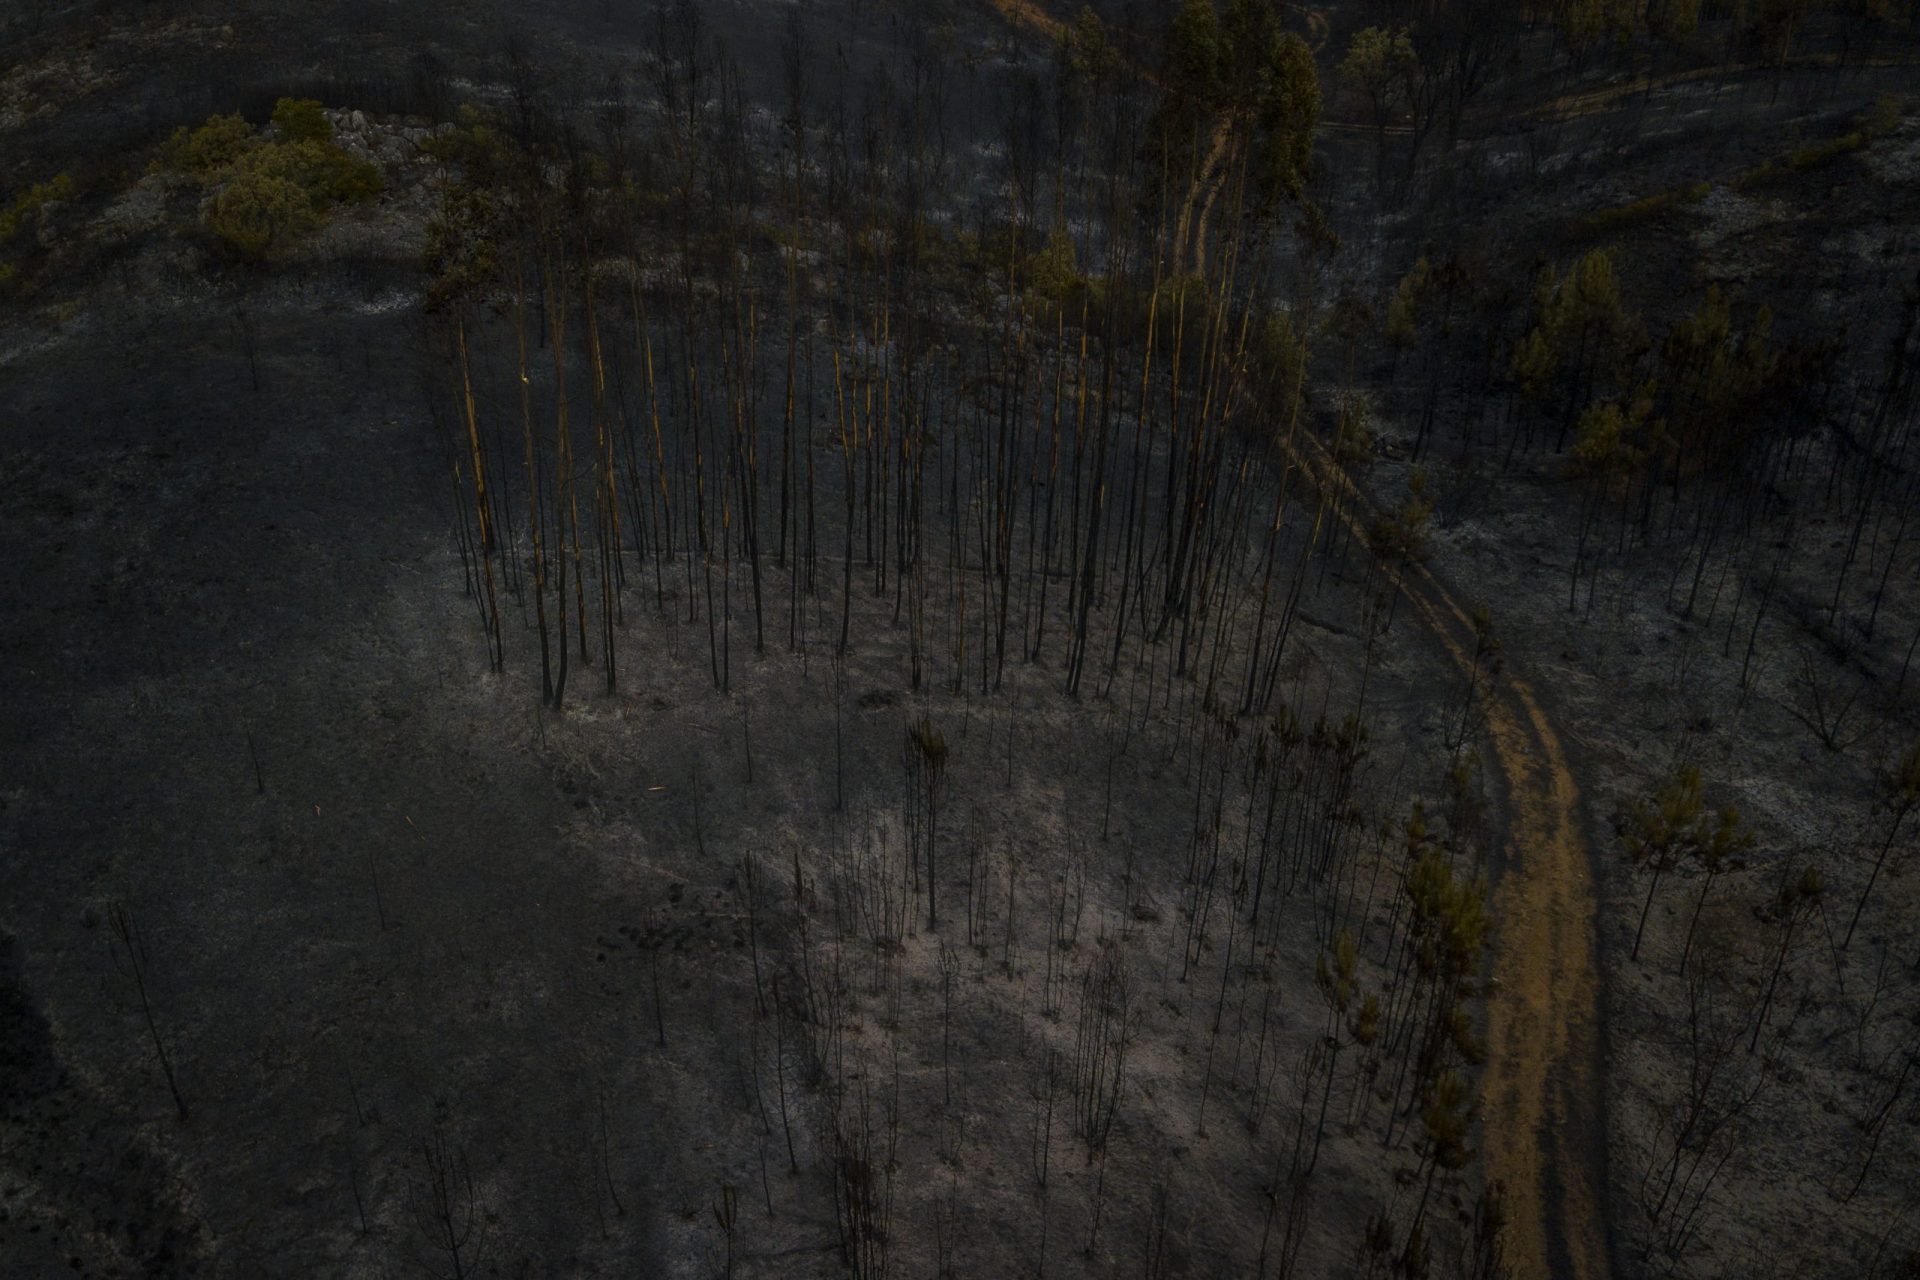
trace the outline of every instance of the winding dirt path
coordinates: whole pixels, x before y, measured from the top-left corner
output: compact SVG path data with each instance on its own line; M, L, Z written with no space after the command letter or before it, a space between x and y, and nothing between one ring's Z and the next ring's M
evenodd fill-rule
M1597 897L1576 784L1559 736L1529 683L1505 667L1495 677L1484 707L1489 743L1498 763L1508 807L1507 841L1493 893L1494 942L1487 1009L1488 1039L1480 1102L1487 1179L1502 1184L1509 1223L1504 1248L1509 1272L1518 1280L1542 1277L1607 1280L1610 1270L1606 1206L1606 1135L1596 952ZM1474 630L1467 612L1427 568L1414 564L1391 578L1464 674L1474 671ZM1348 526L1359 536L1377 511L1334 459L1305 431L1283 449L1330 496ZM1066 27L1035 0L988 0L1011 26L1057 41ZM1645 85L1629 85L1558 100L1546 109L1578 114L1601 110ZM1310 9L1307 20L1316 53L1325 46L1329 28L1325 12ZM1322 128L1361 127L1322 118Z
M1497 760L1507 800L1508 836L1493 894L1494 941L1487 1012L1488 1034L1480 1101L1486 1174L1504 1187L1508 1218L1505 1259L1515 1280L1547 1276L1605 1280L1610 1274L1606 1205L1606 1135L1596 951L1597 895L1578 791L1562 742L1531 685L1507 666L1496 673L1484 706L1488 742ZM1415 564L1394 577L1396 585L1464 673L1474 667L1474 631L1467 612L1429 570ZM1303 430L1288 453L1338 502L1341 517L1358 536L1378 511L1318 442Z
M1506 1255L1516 1277L1561 1276L1600 1280L1610 1273L1605 1213L1606 1128L1599 1031L1599 984L1595 960L1597 903L1590 855L1579 814L1579 793L1558 737L1528 682L1504 675L1487 717L1491 740L1505 778L1509 812L1508 853L1494 892L1495 949L1491 974L1497 984L1488 1001L1488 1055L1481 1080L1487 1175L1504 1183L1512 1210Z

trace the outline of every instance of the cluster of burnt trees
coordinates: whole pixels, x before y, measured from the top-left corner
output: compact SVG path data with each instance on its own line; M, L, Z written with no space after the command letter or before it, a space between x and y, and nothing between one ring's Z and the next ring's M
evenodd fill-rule
M1261 1188L1251 1263L1263 1274L1301 1273L1329 1126L1413 1155L1407 1197L1381 1207L1358 1247L1373 1266L1492 1275L1498 1264L1498 1197L1466 1235L1429 1207L1471 1162L1477 978L1487 925L1477 839L1456 821L1438 836L1417 809L1403 829L1362 805L1367 678L1348 713L1317 709L1287 672L1301 601L1358 552L1364 664L1392 614L1393 565L1417 554L1430 504L1421 494L1377 521L1335 477L1364 431L1364 404L1350 397L1330 450L1313 437L1305 394L1313 341L1333 312L1323 282L1337 244L1306 194L1320 97L1312 53L1266 0L1186 4L1155 42L1082 16L1041 73L1010 79L986 170L956 143L952 51L922 32L890 71L820 83L808 28L794 18L783 40L784 111L760 117L692 3L662 6L638 74L569 103L522 58L509 59L510 109L468 115L430 144L443 169L429 255L436 364L427 374L447 453L467 583L494 668L538 669L546 702L562 708L585 667L609 693L665 626L699 636L713 686L729 690L741 651L896 651L914 691L993 694L1017 671L1110 707L1105 786L1137 736L1182 762L1195 819L1183 866L1126 865L1119 912L1087 926L1090 849L1030 867L957 830L949 727L918 719L904 735L900 822L840 803L820 866L793 859L794 964L754 975L774 1057L764 1118L790 1131L795 1075L812 1083L844 1260L863 1276L895 1265L903 1128L939 1116L933 1149L956 1166L969 1139L949 1059L958 974L997 959L1008 1004L1074 1030L1021 1060L1034 1073L1036 1256L1046 1265L1055 1118L1068 1125L1096 1174L1075 1225L1098 1250L1115 1133L1125 1132L1152 983L1177 992L1200 1030L1193 1126L1237 1130ZM896 1025L917 921L941 937L938 1099L923 1107L929 1038L878 1037L856 1009L875 1000ZM1319 1030L1298 1033L1285 971L1305 937L1318 960ZM1161 1262L1178 1234L1164 1181L1156 1211L1128 1214ZM935 1204L932 1238L952 1240L959 1209ZM1456 712L1455 752L1471 737L1473 689ZM730 1249L740 1210L729 1197L715 1210ZM1472 812L1464 756L1451 808Z
M801 1101L816 1121L844 1259L856 1275L880 1276L915 1267L930 1240L943 1273L977 1230L1018 1235L1016 1251L1041 1275L1080 1256L1161 1258L1172 1248L1254 1275L1308 1275L1335 1256L1363 1259L1370 1273L1500 1275L1500 1192L1487 1189L1463 1231L1451 1205L1474 1158L1482 960L1490 923L1482 874L1484 818L1469 756L1449 771L1436 818L1419 804L1391 818L1366 732L1356 718L1303 724L1288 711L1270 719L1211 715L1194 734L1168 716L1137 732L1134 756L1166 757L1192 795L1188 843L1175 857L1130 849L1121 869L1117 851L1097 841L1035 851L1014 817L990 817L1019 793L994 759L948 757L944 731L921 719L906 734L899 816L857 805L832 823L826 849L796 852L763 910L796 944L765 978L766 1049L805 1044L793 1081L781 1060L763 1069L762 1131L777 1150ZM931 815L948 780L973 806L941 869L929 862ZM1240 1188L1200 1192L1165 1165L1164 1143L1192 1133L1199 1181ZM1324 1204L1369 1188L1380 1197L1363 1223L1326 1218ZM1359 1171L1355 1148L1389 1158L1402 1172L1397 1191ZM930 923L940 884L957 900L944 930ZM1007 1217L1005 1195L1031 1196L1031 1216ZM1202 1194L1215 1201L1216 1224L1193 1222ZM1333 1168L1322 1158L1330 1136L1346 1149Z
M1712 285L1654 336L1617 277L1613 251L1601 247L1539 274L1524 304L1487 287L1485 265L1459 253L1418 260L1387 299L1382 330L1417 418L1414 454L1438 444L1509 467L1529 453L1559 456L1578 503L1577 537L1569 562L1567 607L1590 615L1604 577L1616 585L1657 565L1665 608L1717 634L1723 653L1741 657L1740 688L1747 689L1764 621L1784 576L1816 568L1831 590L1800 623L1839 658L1869 650L1890 616L1884 606L1911 591L1915 342L1913 321L1920 293L1910 286L1891 299L1896 320L1879 349L1844 349L1840 338L1778 337L1766 302L1739 305ZM1830 750L1853 741L1843 689L1837 697L1828 679L1810 679L1804 700L1811 727ZM1875 674L1898 696L1911 680L1920 619L1901 617L1904 633ZM1837 548L1813 540L1808 528L1838 523L1844 532Z
M1390 203L1415 217L1422 249L1407 253L1395 284L1342 299L1343 332L1369 356L1361 382L1384 382L1387 414L1415 424L1413 455L1509 469L1546 454L1566 473L1578 517L1566 583L1569 609L1588 616L1608 593L1622 600L1637 579L1659 579L1664 608L1691 624L1688 633L1738 659L1741 702L1760 674L1772 621L1802 638L1793 704L1825 748L1842 751L1881 725L1869 689L1907 694L1920 641L1920 618L1898 605L1913 597L1913 447L1920 279L1843 267L1841 315L1780 307L1798 281L1762 275L1735 287L1695 286L1678 307L1667 286L1638 296L1621 272L1644 237L1719 186L1744 196L1796 200L1864 179L1856 158L1898 127L1907 107L1897 95L1867 102L1835 131L1733 172L1685 175L1696 180L1561 225L1513 228L1534 258L1495 251L1442 186L1475 123L1526 115L1547 138L1546 153L1589 113L1615 112L1603 135L1619 155L1649 126L1644 102L1704 76L1799 72L1830 102L1850 60L1862 68L1910 61L1918 11L1911 4L1820 0L1756 4L1582 0L1514 6L1461 2L1433 5L1370 4L1354 10L1337 71L1337 108L1375 136L1381 184L1398 174ZM1789 583L1812 576L1825 596L1783 599ZM1636 111L1613 111L1627 90L1642 99Z
M449 170L431 254L447 384L434 401L445 420L469 579L496 667L508 661L504 617L519 611L538 640L543 693L558 707L580 663L615 687L625 615L639 607L704 627L714 684L728 687L735 645L851 645L856 592L885 602L907 638L912 686L996 688L1010 660L1053 665L1066 692L1108 688L1130 667L1170 680L1199 672L1208 696L1256 711L1271 705L1302 573L1281 558L1283 526L1315 515L1286 459L1301 418L1306 325L1275 306L1270 286L1301 254L1285 223L1300 191L1318 99L1311 59L1266 3L1241 2L1209 22L1175 24L1175 83L1153 94L1094 22L1083 24L1046 81L1020 80L1000 139L1007 199L964 210L931 199L952 180L945 65L931 38L909 58L909 82L819 101L803 26L787 37L788 112L777 131L755 130L733 76L688 4L664 8L644 73L661 111L644 129L612 85L588 132L583 111L543 125L529 84L519 120L473 120L435 143Z
M1539 269L1529 289L1467 246L1419 257L1368 321L1397 386L1387 403L1412 425L1413 455L1484 476L1516 469L1557 474L1573 519L1548 526L1566 538L1564 606L1572 617L1611 626L1642 609L1676 629L1675 686L1693 708L1675 752L1682 763L1622 817L1618 848L1641 878L1628 958L1655 971L1664 1007L1686 1012L1669 1045L1682 1087L1656 1104L1657 1130L1634 1179L1647 1256L1678 1267L1700 1258L1747 1154L1767 1143L1768 1115L1839 1112L1821 1184L1838 1206L1898 1184L1890 1162L1911 1158L1911 1145L1889 1140L1911 1113L1915 1041L1884 1004L1916 962L1900 942L1904 905L1886 889L1912 850L1914 656L1920 645L1915 545L1915 326L1920 290L1910 279L1862 281L1847 327L1805 325L1783 335L1762 279L1741 292L1706 286L1669 313L1638 305L1618 268L1626 251L1604 246L1562 256ZM1872 793L1817 814L1822 834L1814 848L1759 843L1736 810L1709 806L1696 768L1703 711L1748 714L1770 699L1801 723L1810 749L1840 776L1870 772ZM1684 879L1670 950L1642 959L1648 914ZM1877 1267L1910 1250L1893 1219L1867 1218ZM1858 1018L1852 1049L1841 1053L1818 1015L1822 999ZM1704 945L1702 925L1728 896L1744 927ZM1795 1091L1782 1082L1797 1070L1850 1082Z
M1768 858L1735 806L1709 806L1699 769L1682 764L1619 817L1618 849L1647 880L1631 957L1678 986L1684 1018L1675 1033L1682 1086L1664 1105L1633 1189L1649 1226L1643 1256L1676 1265L1694 1252L1731 1161L1754 1141L1754 1127L1768 1105L1813 1107L1813 1098L1781 1099L1798 1080L1793 1063L1858 1078L1844 1111L1851 1122L1832 1151L1809 1163L1834 1201L1850 1205L1874 1176L1889 1152L1888 1138L1912 1106L1911 1083L1920 1044L1881 1009L1901 964L1892 939L1880 939L1867 956L1852 953L1857 928L1920 801L1920 748L1908 748L1880 772L1874 805L1860 823L1867 877L1858 898L1838 902L1828 879L1842 868L1833 858ZM1717 886L1754 864L1766 865L1764 897L1747 905L1755 926L1732 938L1723 929L1706 938L1701 927ZM1675 955L1641 957L1646 921L1663 883L1677 875L1693 880ZM1876 1225L1872 1265L1896 1265L1904 1247L1896 1220ZM1798 990L1788 999L1781 980L1796 968ZM1826 1000L1842 1013L1824 1021L1815 1005Z
M1568 489L1565 608L1578 619L1645 608L1678 628L1673 683L1695 711L1674 750L1680 763L1621 817L1617 848L1636 873L1642 898L1626 952L1656 982L1662 1007L1686 1013L1665 1044L1682 1087L1654 1102L1656 1125L1633 1182L1646 1256L1679 1267L1703 1256L1746 1160L1781 1116L1841 1115L1823 1130L1820 1184L1835 1206L1885 1202L1912 1147L1893 1138L1911 1112L1916 1043L1896 1009L1917 960L1902 943L1903 898L1887 893L1910 858L1916 777L1911 698L1920 627L1914 553L1915 335L1920 289L1900 278L1863 286L1850 328L1781 336L1761 281L1743 302L1710 285L1667 316L1637 307L1606 246L1542 268L1523 304L1489 285L1489 265L1466 250L1420 258L1383 303L1378 337L1401 376L1395 403L1416 415L1412 451L1485 471L1548 467ZM1815 843L1760 841L1736 809L1711 805L1698 768L1703 711L1749 714L1771 699L1804 726L1808 747L1842 778L1858 768L1872 777L1865 794L1823 808ZM1862 1217L1877 1267L1911 1250L1894 1218ZM1677 890L1676 923L1657 953L1642 955L1650 913ZM1741 925L1702 930L1724 906ZM1784 1084L1800 1071L1822 1083L1797 1089Z
M1203 670L1208 691L1249 711L1270 707L1301 568L1276 562L1289 516L1343 537L1343 521L1292 499L1310 341L1324 332L1348 349L1383 335L1395 354L1396 403L1417 387L1416 456L1438 431L1497 453L1566 448L1582 506L1568 598L1593 609L1603 566L1630 573L1634 544L1672 546L1669 604L1714 626L1751 658L1778 578L1794 568L1795 535L1815 512L1852 521L1824 621L1844 648L1849 626L1871 641L1910 536L1911 300L1879 371L1837 365L1837 342L1774 337L1771 312L1710 290L1657 340L1625 296L1603 248L1516 289L1512 272L1463 248L1419 260L1375 317L1359 299L1319 297L1336 240L1303 196L1320 98L1309 53L1264 4L1192 4L1177 13L1153 81L1137 71L1141 40L1083 17L1045 77L1016 78L998 123L997 163L980 175L954 144L955 73L939 32L917 35L902 74L823 94L798 19L784 47L786 112L776 127L758 117L690 4L662 8L643 77L660 111L642 127L624 81L548 124L532 68L514 61L515 118L471 124L437 144L450 172L432 258L458 387L435 399L449 425L475 599L501 665L500 593L533 618L547 698L562 703L572 661L618 681L617 629L634 600L705 626L716 685L727 686L736 624L798 648L810 623L848 645L856 577L907 630L912 681L993 688L1013 657L1060 666L1065 689L1110 688L1126 657L1172 637L1166 674ZM1341 401L1336 457L1365 461L1368 405L1354 392ZM1846 734L1841 692L1808 688L1828 746ZM940 197L964 178L1001 184L969 209ZM511 323L471 324L476 307L504 313ZM1917 628L1894 680L1905 687Z
M1667 606L1741 655L1744 692L1781 582L1823 550L1802 532L1817 514L1850 521L1815 637L1843 654L1872 639L1911 555L1914 300L1879 359L1775 332L1766 307L1707 290L1678 318L1640 315L1603 248L1525 274L1462 244L1427 253L1377 305L1330 287L1341 242L1311 199L1321 98L1312 51L1264 0L1188 0L1163 33L1109 29L1087 13L1066 31L1045 71L1007 76L981 148L977 84L961 75L949 31L916 31L893 66L827 75L802 18L783 36L779 111L760 113L696 5L658 8L641 66L574 98L511 55L511 106L436 137L441 205L429 251L438 364L428 374L446 445L469 589L495 668L533 669L556 710L583 666L610 692L662 622L693 629L715 688L730 689L737 651L899 649L913 690L992 694L1017 670L1113 707L1106 768L1155 718L1195 784L1192 848L1168 882L1121 881L1126 917L1082 948L1087 872L1032 868L957 837L949 743L930 719L908 727L900 824L842 816L813 901L796 859L801 965L771 994L783 1125L789 1038L804 1040L821 1083L843 1254L861 1275L886 1272L903 1120L897 1035L889 1089L864 1039L847 1067L850 1004L902 989L900 941L917 928L959 930L1012 979L1023 945L1040 955L1040 1008L1074 1020L1073 1045L1034 1049L1039 1257L1045 1260L1055 1108L1101 1170L1143 1029L1142 982L1217 978L1195 1108L1237 1106L1252 1133L1285 1111L1287 1137L1266 1144L1259 1268L1298 1266L1328 1116L1416 1140L1418 1198L1368 1231L1367 1265L1423 1272L1435 1180L1469 1163L1476 979L1485 930L1467 759L1491 622L1447 736L1456 759L1444 838L1416 810L1398 852L1355 852L1365 690L1351 719L1303 712L1286 662L1303 595L1364 549L1366 662L1395 609L1396 569L1420 555L1434 499L1418 477L1398 510L1370 518L1339 474L1374 456L1362 353L1391 361L1386 407L1415 414L1414 457L1557 458L1577 505L1566 601L1590 613L1604 585L1661 565ZM1686 26L1673 4L1624 18L1465 3L1435 6L1353 37L1341 81L1369 104L1384 193L1390 136L1410 147L1399 196L1412 192L1430 137L1453 142L1519 46L1554 41L1568 65ZM1702 818L1697 775L1678 775L1624 841L1656 895L1667 871L1700 870L1693 920L1749 843L1737 820ZM1273 957L1301 925L1313 930L1326 1027L1286 1066L1267 1038ZM1725 1099L1706 1088L1649 1200L1671 1252L1685 1251L1713 1181L1706 1125ZM1798 704L1827 748L1853 744L1869 679L1904 691L1919 629L1897 667L1837 678L1809 657ZM1738 1025L1756 1046L1772 1031L1772 991L1827 888L1812 871L1780 890L1774 982ZM1470 1274L1497 1267L1498 1195L1488 1196L1475 1231L1445 1249ZM958 950L942 950L941 1117L959 1116L946 1059ZM1868 908L1911 804L1872 861L1852 921ZM1316 422L1308 370L1324 367L1345 384ZM1756 41L1753 22L1708 8L1693 19ZM1133 926L1167 920L1164 957ZM1820 30L1852 31L1852 11L1810 19ZM1089 1250L1100 1234L1102 1189L1086 1212ZM950 1155L966 1141L958 1120L936 1143ZM832 938L808 940L806 919L831 920Z
M1874 776L1870 798L1820 814L1824 835L1814 849L1759 848L1737 813L1704 807L1698 773L1684 765L1622 820L1621 850L1641 873L1645 894L1631 949L1638 953L1648 909L1675 873L1691 880L1675 940L1678 982L1661 986L1666 1008L1687 1008L1685 1096L1660 1101L1664 1117L1642 1186L1648 1248L1676 1266L1694 1254L1730 1161L1760 1143L1763 1107L1848 1117L1826 1178L1836 1202L1851 1203L1886 1165L1889 1118L1910 1114L1914 1043L1885 1006L1910 968L1901 954L1898 899L1887 904L1887 877L1911 848L1912 662L1920 634L1912 537L1915 317L1920 285L1886 272L1843 275L1844 317L1791 307L1780 325L1769 303L1794 295L1788 279L1699 288L1676 309L1666 291L1636 299L1620 273L1640 235L1713 189L1701 181L1568 223L1579 240L1612 242L1583 253L1551 240L1531 281L1474 237L1441 231L1374 309L1356 300L1348 307L1394 385L1386 405L1412 427L1412 454L1474 471L1559 470L1569 491L1567 609L1589 620L1602 600L1628 611L1650 603L1680 624L1675 686L1704 711L1704 676L1716 649L1737 719L1757 689L1785 703L1844 777L1856 755ZM1844 66L1862 35L1907 33L1909 44L1880 54L1910 58L1910 6L1704 6L1692 60L1758 58L1775 66ZM1341 67L1350 95L1378 94L1379 146L1405 146L1401 197L1414 178L1438 65L1418 61L1423 14L1405 14L1413 33L1363 29ZM1723 177L1739 195L1822 201L1868 176L1853 158L1901 126L1902 103L1884 96L1824 137ZM1733 875L1748 927L1718 939L1702 974L1699 922ZM1858 1015L1853 1051L1842 1058L1805 1016L1824 999ZM1583 60L1636 55L1650 37L1632 16ZM1873 1266L1891 1265L1909 1249L1894 1218L1864 1220L1876 1238ZM1807 1066L1849 1082L1773 1099L1765 1086ZM1683 761L1698 750L1692 718L1676 751ZM1650 23L1675 16L1647 6ZM1650 72L1634 88L1652 94Z
M1911 1115L1912 1038L1886 1010L1913 971L1899 928L1907 906L1892 892L1914 842L1909 826L1919 587L1913 541L1916 319L1920 288L1910 270L1835 266L1833 298L1807 306L1808 265L1777 260L1733 284L1649 288L1634 260L1685 226L1712 192L1803 207L1816 224L1877 203L1886 179L1860 160L1904 127L1910 103L1843 85L1839 69L1910 61L1915 12L1911 4L1562 5L1515 8L1473 33L1468 44L1552 40L1545 100L1531 104L1549 140L1625 90L1640 103L1600 135L1625 155L1665 87L1710 74L1759 80L1757 100L1777 100L1790 74L1836 119L1798 144L1615 207L1538 228L1532 265L1492 251L1483 236L1453 230L1436 200L1420 253L1354 310L1390 415L1409 425L1414 457L1477 479L1514 470L1558 476L1572 520L1546 523L1564 541L1565 605L1571 617L1639 635L1646 618L1677 641L1670 683L1687 706L1674 766L1622 817L1619 844L1645 896L1622 949L1657 983L1662 1008L1690 1010L1673 1062L1688 1064L1685 1097L1661 1102L1666 1117L1644 1189L1649 1245L1672 1263L1694 1256L1737 1147L1764 1142L1765 1108L1846 1116L1825 1181L1839 1203L1890 1183L1886 1116ZM1369 8L1339 67L1346 104L1375 135L1378 189L1389 205L1416 205L1436 175L1433 117L1458 39L1448 26L1459 6ZM1696 761L1715 722L1770 715L1775 705L1800 722L1817 762L1850 782L1813 816L1821 834L1798 847L1752 834L1738 813L1706 804ZM1853 1051L1841 1055L1817 1017L1822 1002L1859 1015ZM1641 951L1648 914L1678 892L1675 926L1650 957ZM1528 78L1494 71L1479 105L1517 107ZM1775 1098L1782 1074L1805 1069L1845 1081ZM1743 926L1707 945L1702 925L1725 900ZM1886 1266L1912 1246L1892 1223L1872 1223ZM1580 74L1608 67L1635 74L1612 83Z

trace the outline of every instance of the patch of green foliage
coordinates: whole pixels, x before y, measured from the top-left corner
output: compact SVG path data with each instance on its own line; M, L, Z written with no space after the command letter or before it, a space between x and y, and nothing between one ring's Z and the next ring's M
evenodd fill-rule
M1623 41L1631 38L1645 7L1636 0L1567 0L1557 7L1555 21L1569 46L1576 51L1586 51L1606 41Z
M1410 478L1406 497L1397 508L1378 517L1367 529L1368 548L1382 561L1412 561L1423 557L1435 503L1429 492L1425 470L1416 470Z
M463 104L452 127L437 131L422 142L421 151L445 170L448 180L441 187L440 207L428 221L423 263L431 280L428 290L429 308L436 309L478 296L500 278L512 227L528 215L523 201L535 195L532 185L545 183L492 116ZM630 177L616 196L628 210L657 206L657 193L637 186ZM712 243L723 243L716 232Z
M0 247L4 246L27 228L30 223L46 206L71 199L74 192L74 183L69 174L62 173L47 181L32 185L8 203L0 204ZM19 269L13 264L0 261L0 288L6 287L16 279Z
M1337 420L1329 451L1340 466L1350 472L1361 470L1371 459L1374 447L1374 435L1370 428L1371 405L1367 395L1360 391L1351 391L1342 398L1337 411Z
M212 116L198 128L190 130L183 126L176 130L152 165L154 171L182 174L202 184L211 183L228 167L259 142L253 127L238 114Z
M331 206L368 201L382 192L384 182L377 166L346 151L332 140L332 127L318 101L282 97L271 113L277 136L269 139L238 115L215 115L197 129L178 129L153 163L154 170L184 175L210 193L202 211L204 224L217 238L246 257L257 258L320 227Z
M1298 35L1281 29L1278 7L1263 0L1229 0L1220 8L1211 0L1183 0L1172 18L1164 77L1164 92L1151 133L1181 141L1185 153L1169 157L1169 172L1186 172L1204 165L1208 147L1199 144L1219 130L1248 157L1250 207L1268 211L1278 201L1300 199L1311 166L1314 128L1320 115L1322 99L1312 51Z
M1075 247L1071 236L1062 228L1050 233L1042 249L1026 259L1028 293L1070 313L1079 313L1083 308L1092 309L1098 302L1098 281L1077 269Z
M1643 345L1644 333L1639 319L1625 307L1610 251L1596 248L1573 263L1562 277L1548 267L1536 278L1530 326L1513 350L1509 372L1525 398L1542 403L1564 387L1592 392L1596 382L1618 377Z
M1623 489L1655 450L1665 447L1664 422L1653 418L1655 386L1645 382L1628 397L1593 403L1583 412L1577 424L1573 457L1566 466L1570 477L1589 480L1606 493L1613 494Z
M283 98L277 101L271 116L271 121L283 139L292 142L306 141L331 142L335 133L319 102L312 99Z
M1813 393L1839 346L1835 337L1811 345L1773 339L1771 309L1762 304L1749 317L1744 329L1735 323L1731 300L1711 286L1695 310L1675 322L1658 350L1662 384L1668 389L1665 466L1684 473L1717 469L1742 458L1768 415Z
M1420 297L1430 287L1432 270L1428 259L1422 255L1408 273L1398 284L1386 307L1385 334L1395 347L1411 346L1418 334L1418 318Z
M480 186L506 186L517 170L517 155L511 142L500 130L493 118L470 105L461 105L453 128L433 133L421 143L422 152L443 166L460 170L469 184Z
M69 174L62 173L46 182L35 184L0 210L0 245L4 245L23 229L31 217L48 204L70 199L75 186Z
M1570 220L1565 229L1566 238L1576 240L1609 237L1653 220L1680 206L1695 203L1705 198L1711 190L1711 183L1701 181L1666 190L1623 204L1602 209Z
M1278 311L1264 317L1254 332L1249 351L1249 362L1260 401L1267 411L1264 416L1275 444L1283 444L1295 421L1304 396L1308 368L1309 350L1307 335L1296 327L1291 313Z
M424 264L431 279L428 294L429 305L436 309L457 299L477 294L500 275L501 247L510 210L490 189L466 183L450 186L444 191L440 210L428 221Z
M252 177L277 178L292 182L317 203L352 203L370 200L381 192L384 183L377 167L328 142L307 139L293 142L264 145L246 153L228 169L227 181Z
M310 196L298 183L275 174L258 170L234 176L213 197L205 213L206 225L211 232L247 257L260 257L275 246L309 232L319 224L319 215Z

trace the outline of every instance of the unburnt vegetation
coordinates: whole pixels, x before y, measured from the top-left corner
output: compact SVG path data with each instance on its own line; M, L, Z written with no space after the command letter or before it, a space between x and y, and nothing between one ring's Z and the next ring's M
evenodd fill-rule
M0 1163L0 1258L94 1274L1607 1276L1903 1275L1919 1261L1920 903L1920 529L1914 528L1920 130L1906 96L1920 14L1885 3L1272 4L735 7L666 1L398 15L346 5L300 66L274 61L260 14L215 26L197 6L34 6L9 20L0 212L9 534L26 550L6 584L6 642L26 656L0 788L6 1014L21 1030ZM27 120L80 118L52 84L139 40L259 64L246 87L171 103L99 155L27 139Z
M316 100L283 98L274 105L269 139L238 115L215 116L195 129L179 128L154 163L155 171L188 179L206 193L201 213L207 231L239 254L255 258L315 228L329 205L370 200L379 194L383 181L379 169L366 159L353 156L333 142L334 125Z

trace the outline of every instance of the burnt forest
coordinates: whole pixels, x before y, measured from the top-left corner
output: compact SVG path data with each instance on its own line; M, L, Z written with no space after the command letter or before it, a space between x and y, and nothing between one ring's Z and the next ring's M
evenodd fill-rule
M0 1276L959 1280L1916 1280L1920 1275L1920 3L1893 0L2 0L0 37Z

